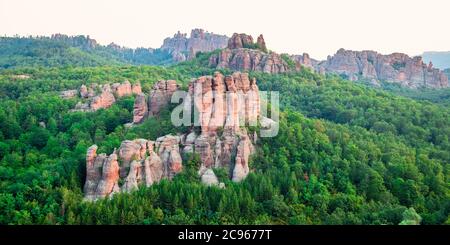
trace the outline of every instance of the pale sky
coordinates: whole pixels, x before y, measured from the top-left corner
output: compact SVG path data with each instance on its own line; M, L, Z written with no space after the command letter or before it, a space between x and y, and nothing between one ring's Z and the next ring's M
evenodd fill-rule
M270 1L260 0L144 0L0 0L0 35L50 35L54 33L62 33L72 35L87 34L102 44L113 42L128 47L160 47L164 38L172 35L178 30L189 33L192 28L201 28L216 33L230 36L235 32L251 34L256 38L259 34L263 33L269 49L279 52L294 54L309 53L312 58L325 59L327 55L332 55L340 48L355 50L371 49L383 53L402 52L412 55L420 54L424 51L450 51L450 0L286 0L274 0Z

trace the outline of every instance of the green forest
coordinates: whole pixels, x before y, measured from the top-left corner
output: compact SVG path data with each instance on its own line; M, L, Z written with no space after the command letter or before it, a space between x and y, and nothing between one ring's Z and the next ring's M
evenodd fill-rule
M96 41L86 36L78 36L70 37L63 34L58 37L0 37L0 70L5 69L29 67L86 67L112 65L124 65L128 64L139 65L162 65L169 64L173 62L170 54L164 50L140 48L134 49L122 47L105 46L94 43Z
M215 169L216 174L227 188L209 187L202 184L197 174L200 161L197 155L184 155L184 170L171 181L164 180L149 187L142 187L135 192L117 194L112 198L91 202L83 201L83 188L86 172L86 149L93 144L98 144L99 152L110 153L125 139L145 138L154 139L162 135L187 130L171 126L169 107L158 115L133 128L124 127L132 118L134 97L123 97L110 108L87 113L69 111L77 103L77 99L61 99L59 91L77 88L83 84L130 81L142 83L144 93L150 91L152 84L161 79L173 79L186 86L191 79L203 75L212 75L215 71L204 64L212 53L199 53L194 60L166 67L156 66L134 66L100 56L86 55L61 44L60 59L28 62L23 56L0 59L0 66L7 69L0 70L0 224L391 224L450 224L450 107L448 90L419 92L395 88L389 89L372 88L331 75L320 75L307 70L276 75L250 71L250 76L256 78L259 90L280 91L281 114L279 134L273 138L260 138L250 163L251 173L241 184L227 180L225 170ZM51 62L68 65L54 66Z

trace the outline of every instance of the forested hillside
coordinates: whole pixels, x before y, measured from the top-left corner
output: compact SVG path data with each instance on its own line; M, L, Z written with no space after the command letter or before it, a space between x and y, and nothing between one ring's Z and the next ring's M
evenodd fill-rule
M304 70L300 72L275 75L253 72L249 76L256 77L260 90L280 91L281 117L279 135L274 138L260 138L250 166L252 172L242 183L232 183L217 169L216 173L227 188L208 187L200 183L196 170L200 161L196 155L185 156L185 169L170 182L164 180L147 188L143 187L132 193L116 194L114 198L91 202L82 201L87 147L95 143L99 146L99 152L111 153L125 139L145 138L152 139L165 134L179 132L186 129L172 127L169 107L158 117L149 119L141 125L129 129L123 125L132 120L133 97L123 97L110 108L89 113L68 111L76 104L77 98L65 100L58 96L58 91L77 88L82 84L130 81L140 81L146 93L158 79L174 79L185 85L194 77L215 72L204 64L210 55L200 53L195 60L171 67L121 66L7 69L0 72L0 224L258 224L440 224L449 223L450 203L449 177L450 145L450 108L438 104L411 99L356 84L334 76L323 76Z
M167 64L172 62L171 56L166 51L142 48L134 49L121 47L113 44L106 46L98 45L95 40L82 36L77 36L71 37L61 34L50 37L0 37L0 69L27 67L62 67L67 66L78 67L99 66L104 65L145 64L158 65Z

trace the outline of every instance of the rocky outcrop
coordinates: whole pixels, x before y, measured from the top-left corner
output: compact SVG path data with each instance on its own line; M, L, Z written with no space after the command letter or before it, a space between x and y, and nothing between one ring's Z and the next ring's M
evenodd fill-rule
M223 69L224 68L236 71L259 71L269 73L282 73L290 71L299 70L301 66L289 67L288 63L278 54L274 52L267 53L266 45L262 35L259 36L257 43L253 43L253 38L249 35L235 33L229 41L226 49L221 50L219 54L214 54L210 56L209 62L209 66L219 69Z
M197 52L207 52L226 47L228 41L228 37L207 32L202 29L193 29L191 32L190 37L187 37L187 34L178 32L171 38L166 38L163 43L160 49L168 51L172 55L172 59L177 62L184 61L190 58L194 58Z
M240 182L242 180L248 175L249 171L248 161L251 153L252 153L253 149L252 150L253 147L248 136L247 135L243 135L240 140L239 144L237 148L237 152L235 160L235 165L233 170L232 179L232 180L236 182Z
M433 67L431 63L426 65L419 56L413 57L400 53L395 53L388 55L383 55L373 51L354 51L341 49L333 56L329 56L326 61L319 63L316 68L318 71L334 73L345 75L348 79L353 81L358 80L369 80L372 84L377 84L381 81L396 83L411 88L418 88L422 87L435 88L439 88L448 87L448 79L442 71Z
M104 154L97 155L97 147L98 146L94 145L87 149L86 164L86 180L84 188L85 198L89 200L94 200L100 197L108 197L120 191L118 184L119 176L119 167L117 159L117 155L115 151L109 156L103 153Z
M261 51L266 52L268 51L266 45L265 41L262 34L259 37L258 35L257 42L257 46Z
M90 110L95 111L102 108L107 108L111 106L111 105L115 103L115 98L113 94L109 85L107 84L106 84L102 86L102 91L100 95L93 97L91 101L89 106Z
M134 103L133 116L133 123L136 124L143 122L144 119L148 117L148 112L149 112L145 94L142 93L137 95Z
M84 188L85 199L90 200L94 200L101 198L109 197L118 192L128 192L138 188L139 185L149 186L165 178L170 179L182 170L182 162L179 147L180 140L179 136L168 135L158 138L155 142L143 139L129 140L123 141L118 151L114 150L112 154L108 156L104 153L97 156L97 146L93 145L88 149L86 159L86 180ZM122 186L119 186L119 180L123 181Z
M239 33L234 33L232 37L228 40L228 43L227 48L232 49L251 48L251 47L254 43L253 38L251 35L243 34L245 33L237 34Z
M69 90L61 92L61 96L64 98L72 98L78 95L83 100L78 102L74 109L71 111L83 111L88 112L95 111L102 108L107 108L114 104L117 99L124 96L129 96L133 94L142 94L141 86L139 82L133 85L128 81L126 81L122 83L105 84L99 85L94 83L89 85L89 87L83 84L78 90ZM70 94L71 97L66 95Z
M158 115L162 109L168 105L170 101L173 94L179 89L179 85L177 84L175 80L161 80L156 83L153 86L148 97L146 95L142 94L136 97L134 106L133 117L133 124L139 124L148 117Z
M159 114L159 113L163 107L164 107L169 103L172 96L174 92L178 90L179 86L176 82L175 80L162 80L154 84L149 96L149 114L150 116Z
M305 67L306 67L312 70L315 70L315 68L319 62L320 61L310 58L309 54L305 53L301 54L303 55L291 55L290 58L295 62L297 66L299 65Z
M131 191L142 185L149 186L165 178L170 179L183 170L182 154L196 154L200 155L201 165L198 172L203 183L224 188L223 183L219 183L218 179L214 172L215 168L226 168L229 178L236 182L243 181L250 171L249 164L251 155L254 151L255 136L250 137L244 125L256 126L260 116L260 105L259 92L256 80L249 78L247 73L236 72L226 77L217 71L213 76L203 76L191 81L187 95L182 105L185 109L194 107L199 112L198 119L194 124L191 131L182 135L168 135L158 138L154 141L144 139L126 140L122 142L119 149L109 156L105 154L96 155L97 146L93 146L87 151L86 164L87 175L85 186L85 194L87 199L94 200L98 198L107 197L119 191L126 192ZM174 80L156 82L150 95L166 99L169 91L175 92L178 87ZM134 120L139 121L144 118L145 112L152 113L152 106L161 106L161 103L151 103L147 110L145 110L144 95L140 94L136 98ZM123 182L123 186L118 187L119 179ZM108 172L100 174L101 169Z
M185 107L191 107L191 102L199 113L197 125L201 128L199 136L192 132L185 137L184 148L185 153L193 152L199 154L202 164L201 169L224 168L229 169L229 175L236 181L242 180L248 173L248 168L249 156L254 148L250 147L251 151L247 151L241 148L248 146L241 141L245 141L249 138L245 129L240 127L247 125L255 125L260 115L260 108L259 92L255 79L250 79L246 73L235 72L230 76L224 76L217 72L212 76L204 76L192 81L189 85L189 98L185 100ZM245 152L249 154L242 154L240 158L233 160L238 152ZM240 168L247 169L247 171L234 170L235 167ZM235 172L241 177L233 177Z

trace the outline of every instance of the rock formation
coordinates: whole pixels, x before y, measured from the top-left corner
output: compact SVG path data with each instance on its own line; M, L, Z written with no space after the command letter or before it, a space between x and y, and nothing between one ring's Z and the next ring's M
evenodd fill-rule
M94 200L99 197L104 197L111 196L115 193L120 191L118 184L119 176L119 167L117 159L117 155L115 151L109 156L103 153L104 154L97 155L97 147L98 146L94 145L87 149L86 164L86 180L84 188L85 198L89 200Z
M124 96L128 96L134 94L142 94L141 86L139 82L133 85L128 81L121 83L105 84L99 85L94 83L87 86L83 84L78 90L67 90L61 92L61 98L72 98L78 95L84 101L79 101L75 107L72 111L83 111L88 112L95 111L102 108L107 108L114 104L117 99Z
M261 34L258 38L257 43L253 43L253 38L249 35L236 33L229 39L227 48L221 50L219 54L213 54L209 60L209 66L220 69L225 68L237 71L260 71L268 73L281 73L300 69L300 66L290 67L286 61L282 59L281 55L273 52L268 53L264 39Z
M137 96L135 101L133 115L133 124L139 124L149 116L153 116L158 115L163 108L168 105L173 94L173 93L179 89L179 85L177 84L175 80L161 80L156 83L153 86L148 97L142 93Z
M183 152L188 153L193 152L199 154L202 164L201 169L224 168L228 169L229 175L235 181L241 181L248 173L248 168L249 156L253 151L253 147L250 142L246 130L242 126L249 125L255 125L260 115L260 108L259 92L255 79L249 79L248 74L237 72L230 76L224 76L217 72L212 76L203 76L191 82L189 86L189 97L192 99L185 99L185 108L190 108L191 102L199 113L196 125L200 126L200 134L198 135L193 131L185 137ZM239 153L240 158L233 159ZM206 171L200 171L200 175L206 173Z
M133 118L133 123L137 124L142 122L144 119L148 117L148 107L145 94L142 93L137 95L134 103Z
M258 35L257 42L257 46L261 51L266 52L268 51L266 45L265 41L262 34L259 37Z
M254 43L253 38L251 35L243 34L245 33L237 34L239 33L234 33L232 37L228 40L228 43L227 48L232 49L250 48ZM262 37L262 36L263 35L259 36Z
M90 103L90 110L95 111L102 108L107 108L111 106L111 105L115 103L115 98L113 94L109 85L110 84L106 84L102 86L102 91L100 95L93 97Z
M90 200L95 200L99 198L110 197L115 193L120 192L128 192L138 188L139 185L149 186L165 178L170 179L182 170L182 163L179 148L180 138L176 136L167 135L159 138L155 142L143 139L129 140L123 141L118 151L114 150L112 154L108 156L104 153L97 156L97 146L93 145L88 149L86 159L86 180L84 188L85 199ZM122 186L119 186L119 179L123 180Z
M310 57L308 53L304 53L301 55L293 55L289 57L294 61L295 61L296 65L298 65L309 68L314 71L318 63L318 61L311 58Z
M166 38L163 43L160 49L168 51L172 55L172 59L177 62L184 61L189 58L194 58L197 52L207 52L226 47L228 41L228 37L207 32L201 29L193 29L191 32L190 37L187 37L187 34L178 32L171 38Z
M395 53L388 55L383 55L373 51L353 51L341 49L333 56L329 56L326 61L319 63L316 68L318 71L334 73L345 75L348 79L353 81L362 79L371 81L374 85L382 81L397 83L407 87L414 88L426 87L433 88L439 88L448 87L448 79L443 72L438 69L433 68L432 64L427 65L423 62L421 57L417 56L412 58L405 54L399 53Z
M118 149L109 156L105 154L96 155L97 146L93 146L88 149L86 159L86 169L85 198L93 201L98 198L108 197L119 191L126 192L136 189L140 185L150 186L164 178L170 179L182 170L182 154L198 154L202 162L198 172L203 183L207 185L213 185L223 188L224 184L219 182L213 168L225 168L230 178L236 182L242 181L249 174L249 159L254 150L253 142L256 138L248 135L245 125L255 125L260 118L260 103L258 87L255 79L250 79L247 73L236 72L228 77L217 72L212 76L202 76L190 82L187 96L182 107L191 109L193 107L200 113L191 131L183 135L167 135L152 141L144 139L128 140L123 141ZM160 108L169 102L169 94L179 89L174 80L156 82L151 94L158 103L146 104L144 94L137 95L133 121L140 122L144 119L146 114L155 112L154 107ZM120 187L119 180L123 183ZM195 127L201 129L197 131Z

